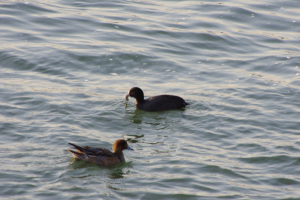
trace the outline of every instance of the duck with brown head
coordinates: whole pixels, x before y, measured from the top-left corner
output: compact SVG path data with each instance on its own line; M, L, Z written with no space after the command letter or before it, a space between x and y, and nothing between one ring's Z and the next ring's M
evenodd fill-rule
M130 148L125 140L120 139L116 141L115 142L112 148L113 152L107 149L103 148L97 148L85 146L80 146L70 143L69 144L73 146L77 151L69 150L68 148L68 151L72 153L74 157L85 161L88 162L96 164L100 166L106 166L106 167L114 165L121 162L125 160L123 153L123 150L132 150L134 149Z
M125 99L128 100L128 97L134 97L136 100L136 107L142 110L149 111L160 111L172 109L178 109L183 108L188 105L190 104L186 102L185 101L185 100L178 96L170 95L160 95L151 97L147 99L144 99L144 95L143 91L139 88L138 87L134 87L132 88L131 88L127 95L126 93Z

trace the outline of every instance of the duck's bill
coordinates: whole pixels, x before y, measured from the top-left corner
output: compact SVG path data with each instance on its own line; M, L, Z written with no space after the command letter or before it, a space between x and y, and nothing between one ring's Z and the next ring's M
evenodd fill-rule
M128 146L127 149L128 150L134 150Z
M128 100L129 94L128 92L125 97L126 100Z

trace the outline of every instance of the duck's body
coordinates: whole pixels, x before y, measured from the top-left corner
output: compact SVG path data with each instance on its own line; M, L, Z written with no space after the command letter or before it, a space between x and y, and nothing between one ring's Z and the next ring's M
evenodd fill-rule
M103 148L97 148L85 146L80 146L70 143L69 144L79 151L67 150L72 153L74 157L85 161L88 162L96 164L100 166L106 166L106 167L114 165L121 162L125 160L123 153L123 149L133 150L128 146L126 141L124 140L118 140L114 143L113 148L113 152L107 149Z
M127 101L129 96L136 98L136 107L142 110L149 111L160 111L172 109L178 109L183 108L187 105L189 105L184 99L178 96L170 95L160 95L151 97L147 99L144 99L144 95L143 91L139 88L135 87L130 89L129 93L124 97Z

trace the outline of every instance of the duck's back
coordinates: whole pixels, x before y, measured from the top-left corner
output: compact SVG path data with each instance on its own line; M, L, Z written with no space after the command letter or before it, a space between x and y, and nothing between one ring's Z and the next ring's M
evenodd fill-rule
M184 107L189 104L185 102L181 97L172 95L161 95L157 96L154 96L147 99L142 103L138 103L137 106L139 109L147 111L160 111L172 109L179 109Z
M82 147L75 145L80 151L78 152L70 150L69 150L75 157L83 160L87 162L93 163L102 166L111 166L116 164L124 160L121 156L121 159L112 152L110 150L103 148L96 148L85 146Z

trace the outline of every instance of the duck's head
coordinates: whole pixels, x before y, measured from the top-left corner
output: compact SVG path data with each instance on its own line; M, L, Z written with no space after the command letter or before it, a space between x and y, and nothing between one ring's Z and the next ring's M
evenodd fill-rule
M128 150L134 150L128 146L127 141L126 141L122 139L118 139L120 140L116 140L115 143L114 143L112 148L113 152L122 152L122 151L127 149Z

